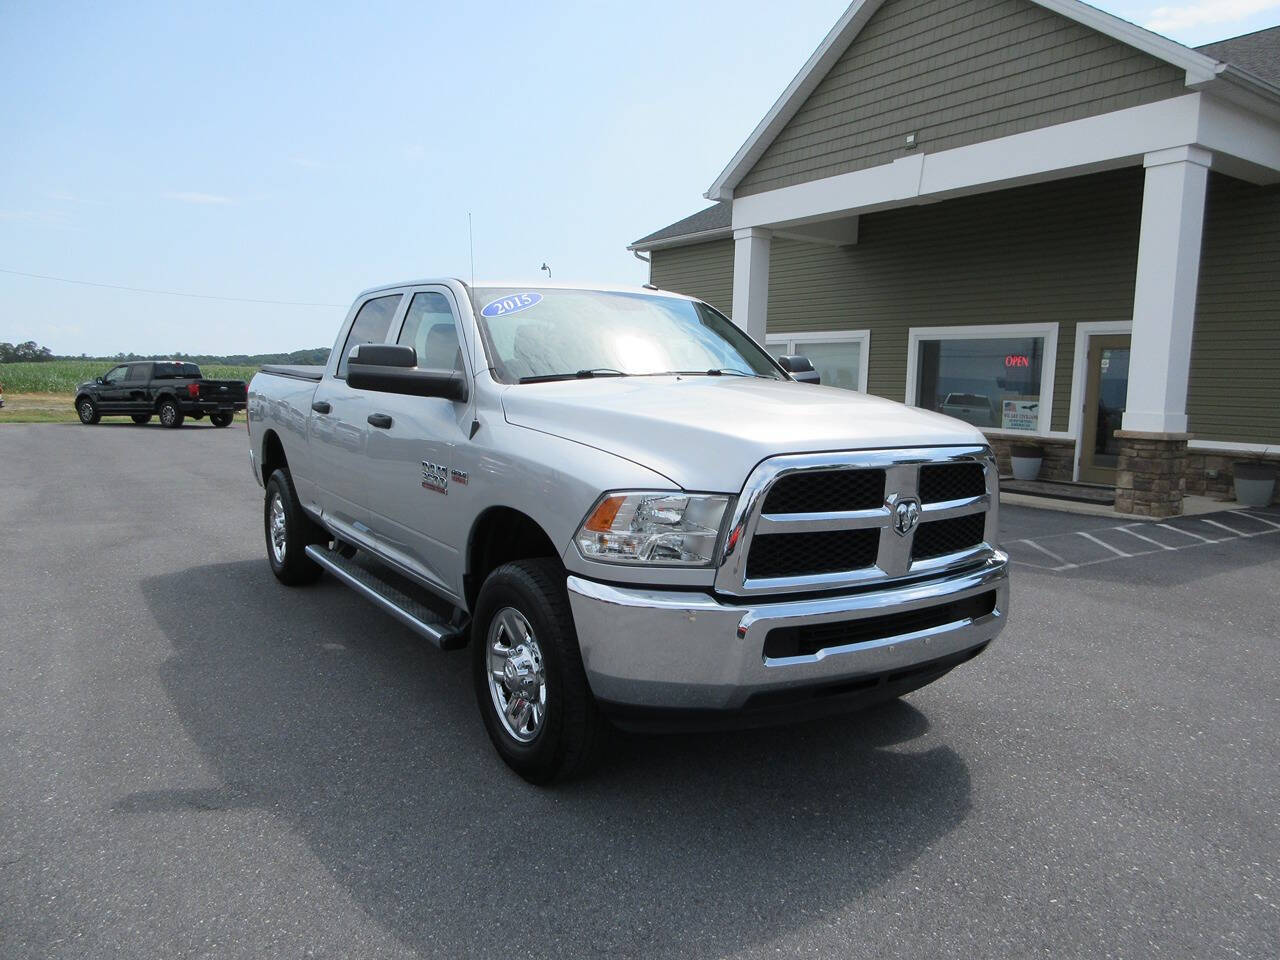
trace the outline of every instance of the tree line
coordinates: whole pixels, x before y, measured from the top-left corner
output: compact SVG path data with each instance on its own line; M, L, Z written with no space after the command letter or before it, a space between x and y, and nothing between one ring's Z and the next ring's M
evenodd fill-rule
M145 355L121 352L109 357L89 357L86 353L78 356L53 354L49 348L41 346L32 340L15 345L7 342L0 342L0 363L35 362L66 360L98 359L118 362L152 360L182 360L200 364L239 366L274 364L322 365L327 362L330 351L327 347L298 350L287 353L216 355L202 354L172 353Z

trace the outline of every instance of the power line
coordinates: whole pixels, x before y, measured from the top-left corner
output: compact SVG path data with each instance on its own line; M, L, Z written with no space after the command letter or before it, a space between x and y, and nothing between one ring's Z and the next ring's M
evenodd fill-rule
M0 273L30 278L94 287L158 295L231 302L312 307L346 307L346 304L290 301L211 295L144 288L23 272L0 267Z

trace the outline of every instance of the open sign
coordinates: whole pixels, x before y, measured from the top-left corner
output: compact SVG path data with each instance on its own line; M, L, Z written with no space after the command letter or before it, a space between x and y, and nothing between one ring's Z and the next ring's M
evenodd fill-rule
M1030 359L1027 355L1013 354L1005 356L1005 364L1006 368L1030 368Z

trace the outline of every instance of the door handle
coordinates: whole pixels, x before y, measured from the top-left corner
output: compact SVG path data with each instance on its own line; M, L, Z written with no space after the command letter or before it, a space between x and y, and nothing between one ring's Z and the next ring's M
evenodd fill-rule
M329 414L331 411L331 404L327 401L316 401L311 404L311 408L314 412L322 414Z
M367 422L372 426L385 429L392 426L392 419L389 415L378 413L374 413L367 416Z

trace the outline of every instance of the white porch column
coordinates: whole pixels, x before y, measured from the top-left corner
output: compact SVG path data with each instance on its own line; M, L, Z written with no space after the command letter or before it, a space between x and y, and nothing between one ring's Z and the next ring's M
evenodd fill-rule
M733 283L732 320L761 346L765 344L766 334L769 268L772 232L766 229L754 227L734 230L735 249Z
M1184 433L1188 425L1186 406L1207 182L1211 153L1195 147L1182 147L1145 154L1145 176L1134 305L1131 360L1123 430L1152 433Z

